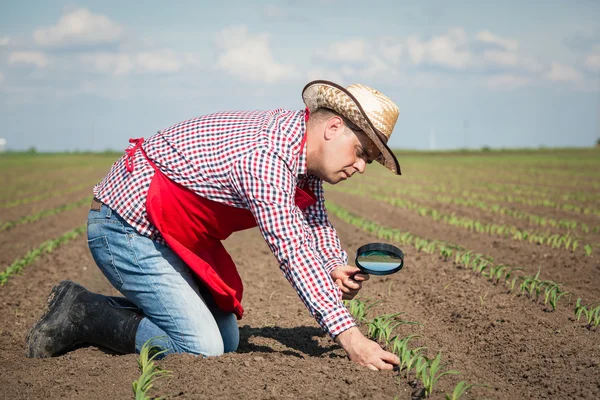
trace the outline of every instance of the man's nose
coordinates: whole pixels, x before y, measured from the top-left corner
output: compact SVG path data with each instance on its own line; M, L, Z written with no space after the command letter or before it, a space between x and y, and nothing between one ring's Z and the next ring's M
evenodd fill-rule
M363 158L359 158L355 165L356 170L360 173L363 174L366 168L366 163Z

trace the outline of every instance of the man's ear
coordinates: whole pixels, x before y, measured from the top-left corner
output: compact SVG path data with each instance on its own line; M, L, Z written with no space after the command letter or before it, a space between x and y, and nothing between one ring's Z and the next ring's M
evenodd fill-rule
M332 116L327 122L325 126L325 140L331 140L344 133L345 131L345 125L342 119L337 116Z

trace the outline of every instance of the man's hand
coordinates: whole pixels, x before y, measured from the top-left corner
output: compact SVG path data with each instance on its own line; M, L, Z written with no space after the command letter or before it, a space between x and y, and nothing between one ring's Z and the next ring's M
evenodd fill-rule
M359 268L347 265L343 265L335 268L330 274L335 283L339 286L343 294L342 298L345 300L349 300L353 299L362 287L363 282L368 280L371 276L368 274L361 273Z
M353 327L338 335L335 339L336 343L342 346L346 352L350 360L366 367L371 370L392 370L394 366L399 364L400 360L395 354L383 350L380 345L364 336L357 327Z

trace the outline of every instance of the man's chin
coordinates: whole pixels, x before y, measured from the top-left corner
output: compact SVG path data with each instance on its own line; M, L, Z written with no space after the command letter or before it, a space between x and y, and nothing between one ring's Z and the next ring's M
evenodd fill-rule
M338 184L339 183L347 179L348 178L343 178L336 176L337 177L330 178L330 177L322 179L326 182L332 185Z

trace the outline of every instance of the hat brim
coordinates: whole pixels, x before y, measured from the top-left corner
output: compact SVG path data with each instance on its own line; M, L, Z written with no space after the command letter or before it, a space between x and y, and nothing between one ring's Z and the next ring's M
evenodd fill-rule
M387 138L380 132L375 127L364 111L362 107L355 97L345 88L332 82L324 80L315 80L307 84L302 91L302 98L309 111L313 112L320 108L327 108L337 112L347 118L356 125L361 128L381 152L382 158L378 162L396 174L401 176L401 170L397 158L387 145ZM341 101L333 103L326 97L320 95L320 87L327 87L333 90L336 96ZM360 114L361 118L355 118L356 113L349 113L340 106L341 103L351 107L355 107L356 111Z

